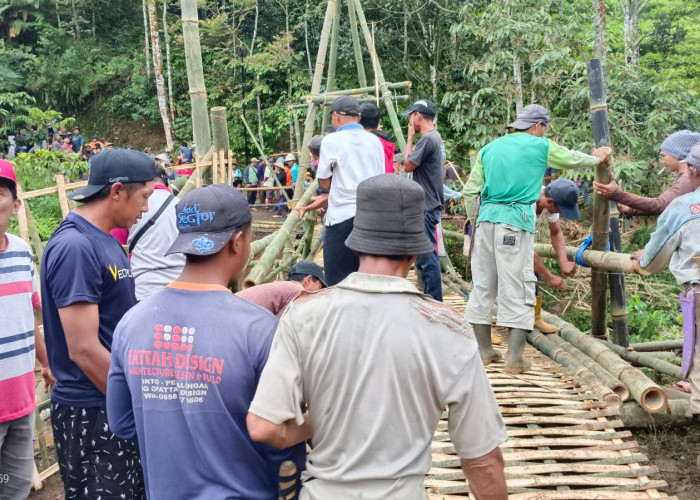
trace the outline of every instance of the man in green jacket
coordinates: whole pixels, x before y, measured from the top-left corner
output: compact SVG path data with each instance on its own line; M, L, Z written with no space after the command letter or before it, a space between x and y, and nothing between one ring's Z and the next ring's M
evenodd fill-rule
M533 269L535 216L532 206L540 196L545 169L549 166L556 168L587 169L595 167L607 157L607 150L599 149L592 151L593 156L571 151L544 137L550 122L549 114L544 107L532 104L523 108L509 127L516 131L491 142L481 149L464 190L467 217L476 222L471 264L473 283L465 318L473 326L479 346L480 354L485 365L500 359L500 354L493 349L490 336L492 308L497 295L499 301L497 325L508 328L508 348L504 369L509 373L520 373L528 370L531 364L523 356L527 332L533 329L536 277ZM478 219L474 219L479 194L481 198Z

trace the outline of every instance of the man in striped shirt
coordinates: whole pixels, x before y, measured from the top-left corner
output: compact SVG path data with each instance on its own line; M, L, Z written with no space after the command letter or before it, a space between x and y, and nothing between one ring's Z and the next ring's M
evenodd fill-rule
M0 487L2 499L25 499L29 493L33 475L33 440L35 400L35 381L34 374L35 354L43 366L42 373L48 390L54 380L48 367L45 345L33 313L40 305L31 253L27 244L21 238L5 232L11 217L18 212L21 202L17 197L16 178L12 164L6 160L0 160L0 326L0 392L3 396L0 400Z

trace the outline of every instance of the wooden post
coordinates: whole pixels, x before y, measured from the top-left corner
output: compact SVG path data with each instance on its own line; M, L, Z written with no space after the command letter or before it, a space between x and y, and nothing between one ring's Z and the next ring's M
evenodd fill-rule
M352 0L347 0L347 4L349 16L349 20L351 29L351 35L353 43L354 56L356 62L358 78L360 87L367 87L367 82L364 65L361 46L360 42L355 8Z
M335 83L337 59L338 48L339 28L341 12L341 5L340 0L337 0L333 18L330 46L328 69L326 84L326 92L332 92L335 87ZM330 115L330 109L324 109L322 115L322 122L321 129L325 131Z
M20 236L25 242L31 246L31 241L29 237L29 233L27 217L28 205L28 200L23 200L22 204L18 213L18 224L19 228ZM21 200L21 196L22 190L19 181L16 185L17 195Z
M196 148L201 157L211 148L211 133L209 124L207 96L203 72L197 8L197 0L181 0L181 16L185 53L185 57L191 105L193 135Z
M234 172L234 167L236 166L234 162L233 152L229 149L227 153L227 175L228 173L227 183L231 185L233 184Z
M610 146L610 139L603 72L600 60L593 59L588 62L588 78L590 101L590 109L592 114L594 138L596 147ZM593 266L591 276L591 289L592 293L591 312L591 334L596 337L608 339L606 310L607 272ZM610 211L608 200L596 193L594 199L592 230L592 236L593 240L591 248L595 250L605 250L608 242ZM606 184L610 182L611 176L610 162L606 162L597 166L595 170L595 180L600 183Z
M299 167L296 185L295 186L294 199L297 200L301 198L305 191L304 183L308 166L310 162L310 158L308 144L313 135L317 106L312 103L308 107L302 143L302 147L299 153ZM311 89L311 94L315 95L319 94L322 80L325 61L335 5L337 0L328 0L323 26L320 37L315 69Z
M65 185L65 176L61 173L56 173L55 177L59 202L63 218L66 217L70 210Z
M406 144L402 129L391 97L391 93L388 87L379 61L377 57L373 46L372 39L362 7L359 0L348 0L354 3L356 11L365 40L365 42L370 51L371 57L376 58L376 74L379 84L383 100L391 121L397 145L398 145L402 154L405 153Z

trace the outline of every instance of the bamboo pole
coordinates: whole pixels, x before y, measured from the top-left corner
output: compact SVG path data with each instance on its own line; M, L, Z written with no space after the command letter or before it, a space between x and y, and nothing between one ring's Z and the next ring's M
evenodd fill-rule
M614 392L590 371L586 366L564 349L556 344L548 337L536 330L533 330L528 333L528 341L537 348L553 360L567 368L575 378L584 383L592 390L600 394L609 407L620 408L623 403L620 395Z
M630 396L629 389L618 379L582 351L577 348L570 343L562 339L557 335L551 335L547 337L555 344L565 350L580 362L587 368L606 386L619 395L623 402L629 400Z
M335 87L336 68L337 64L338 44L339 30L341 11L341 1L336 1L333 19L330 43L328 69L326 83L326 92L332 92ZM324 109L322 115L322 122L321 129L325 131L330 115L330 109Z
M628 313L627 309L626 296L625 277L623 273L618 271L609 271L608 276L610 292L610 305L614 343L623 347L629 347L629 342ZM614 252L621 252L622 248L619 221L619 213L616 202L610 201L610 249Z
M627 254L603 251L585 250L582 255L582 259L588 265L594 265L602 269L646 276L650 274L639 266L639 261L631 259L631 254ZM559 257L553 247L549 244L535 244L535 251L540 257L556 259ZM443 234L444 238L460 242L464 242L464 234L453 231L443 230ZM578 249L579 248L568 246L566 248L567 257L573 260Z
M549 313L542 311L542 317L548 322L560 327L559 335L584 352L627 386L632 396L647 412L654 413L662 411L667 405L667 396L661 388L652 382L639 370L623 360L609 348L577 329L572 325Z
M230 148L229 136L226 117L226 108L222 106L216 106L211 108L210 113L211 126L213 141L212 147L214 152L219 151L216 156L217 160L214 160L214 155L212 155L212 164L211 175L206 171L202 173L205 180L213 179L214 171L221 168L219 164L223 165L224 161L223 151L228 151ZM219 169L217 176L218 182L226 182L225 173L223 179Z
M588 62L588 78L589 92L595 142L596 147L606 146L611 147L604 82L604 75L600 60L593 59ZM607 273L601 268L593 267L591 274L591 290L592 294L591 311L592 336L608 339L606 305L607 279ZM610 212L610 205L607 199L595 193L594 200L592 230L592 250L602 251L607 247L608 239ZM611 168L610 161L597 165L595 172L595 181L605 184L609 183L611 178Z
M352 0L348 0L347 3L349 18L349 22L351 30L351 36L353 44L353 49L357 70L359 85L361 87L366 87L367 83L359 35L357 24L356 12L352 3Z
M606 251L584 250L582 257L583 261L590 266L595 266L599 269L605 271L614 271L646 276L650 274L639 266L639 261L631 259L631 254L626 254ZM548 244L535 244L535 251L540 257L556 259L558 257L553 247ZM576 253L579 248L566 246L567 258L574 259Z
M211 135L208 108L207 95L203 71L199 30L199 23L197 9L197 0L181 0L181 18L185 53L185 57L191 106L193 138L198 152L208 152L211 147Z
M369 30L362 6L359 0L349 0L354 3L357 15L363 35L371 57L376 59L376 76L380 87L383 100L391 121L397 145L398 145L402 154L405 154L406 143L396 110L391 97L391 92L384 77L383 71L373 46L371 34Z
M55 178L56 184L59 202L63 218L65 218L69 212L70 208L68 204L68 200L66 191L65 186L65 176L61 173L56 173Z
M256 137L246 120L244 116L241 113L240 117L253 142L254 146L257 148L261 158L265 165L273 170L270 166L269 162L262 148L258 142ZM285 186L282 186L278 179L276 174L272 170L272 177L274 182L278 187L282 188L280 192L283 196L289 206L290 199L286 192Z
M26 207L28 234L31 241L31 246L32 246L38 262L42 262L44 247L39 234L36 224L35 220L28 205Z
M276 233L272 233L264 237L251 243L251 252L250 250L251 259L256 255L262 251L274 240Z
M661 351L682 349L683 345L683 339L673 340L659 341L639 343L634 343L629 346L633 349L638 352L654 352Z
M655 357L649 354L637 352L632 350L628 350L623 347L607 341L601 341L608 347L616 353L623 359L637 365L653 369L658 372L668 375L680 380L684 378L680 367L667 361Z
M655 413L648 413L636 401L629 401L624 404L620 413L620 417L626 428L646 428L655 429L662 426L671 426L675 427L692 425L693 421L693 415L691 411L689 401L684 399L672 399L668 401L668 408L661 412Z
M321 104L315 103L325 107L331 106L337 97L331 96L319 96L312 99L319 101L323 101ZM394 102L405 102L409 100L409 96L405 95L392 95L391 97ZM368 97L357 97L356 99L359 103L370 102L374 102L376 101L375 97L372 96ZM308 109L308 106L304 104L289 105L288 108L290 110L295 110Z
M359 88L338 90L330 92L326 92L322 95L313 93L309 95L300 97L299 99L308 103L314 102L321 103L325 102L330 99L334 99L346 95L353 95L351 96L376 93L376 87L372 86L363 86ZM389 90L398 90L412 87L412 81L401 81L403 82L387 83L386 85Z
M317 108L316 104L310 103L308 107L299 159L299 168L294 193L294 200L300 199L305 193L305 189L304 184L307 170L310 163L310 157L308 144L313 135ZM335 7L336 0L328 0L324 21L321 33L313 78L310 92L312 95L320 93L329 38Z
M29 232L27 218L28 203L23 203L18 212L18 224L20 236L27 244L32 245L29 237ZM17 195L20 200L22 199L22 190L18 181L16 184Z
M301 151L302 147L300 131L299 125L298 110L293 108L293 126L295 138L296 148L297 151Z
M292 231L294 231L299 222L300 211L292 210L279 230L274 234L275 236L265 249L263 254L260 258L257 266L252 269L248 275L243 286L246 288L260 283L268 274L273 262L286 243L291 237ZM309 187L302 197L298 200L297 206L303 207L307 205L318 187L318 181L314 181Z
M215 150L213 151L212 152L212 159L211 180L212 184L215 184L219 182L218 177L218 168L217 164L219 159L219 153ZM198 166L195 168L199 168Z

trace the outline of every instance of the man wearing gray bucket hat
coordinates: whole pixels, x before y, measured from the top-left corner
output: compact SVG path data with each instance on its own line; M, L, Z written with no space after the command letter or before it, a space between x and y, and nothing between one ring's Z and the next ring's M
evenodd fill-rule
M285 438L285 430L305 420L300 404L307 401L313 441L300 499L356 498L397 498L412 500L425 499L424 478L430 467L430 442L445 406L450 406L448 429L473 493L480 498L503 499L507 496L500 445L506 438L505 427L482 364L472 331L456 311L421 293L406 277L415 257L432 248L424 229L424 191L417 183L397 175L383 174L359 183L354 227L345 244L359 255L360 269L335 286L312 294L302 294L282 316L267 363L248 414L248 429L253 439L284 448L293 441Z
M535 211L531 208L541 195L543 177L547 167L584 169L593 168L610 153L602 149L593 151L593 156L571 151L544 137L550 122L549 112L541 105L531 104L523 108L508 127L515 131L491 142L481 149L464 190L465 205L468 219L476 222L471 260L472 287L465 318L474 328L484 364L500 360L500 354L492 348L491 331L492 308L497 296L499 301L496 325L508 328L508 349L505 362L505 371L511 373L520 373L529 369L530 363L523 355L527 334L534 326L536 301L535 286L537 279L533 270L534 251ZM480 194L481 202L476 219L477 199Z
M685 130L681 130L672 134L664 140L660 148L660 154L664 168L675 174L676 178L671 187L655 198L648 198L625 192L616 182L612 172L609 184L602 184L594 181L593 186L597 194L616 202L620 211L630 216L650 216L659 215L675 198L691 192L692 188L688 172L688 166L686 160L692 147L700 141L700 133Z
M683 290L679 295L683 319L684 339L682 358L682 374L688 378L691 388L691 411L696 415L700 415L700 229L700 142L690 150L687 157L688 173L693 191L673 200L659 217L656 230L643 250L634 253L632 257L638 259L641 267L648 272L662 272L667 266Z

